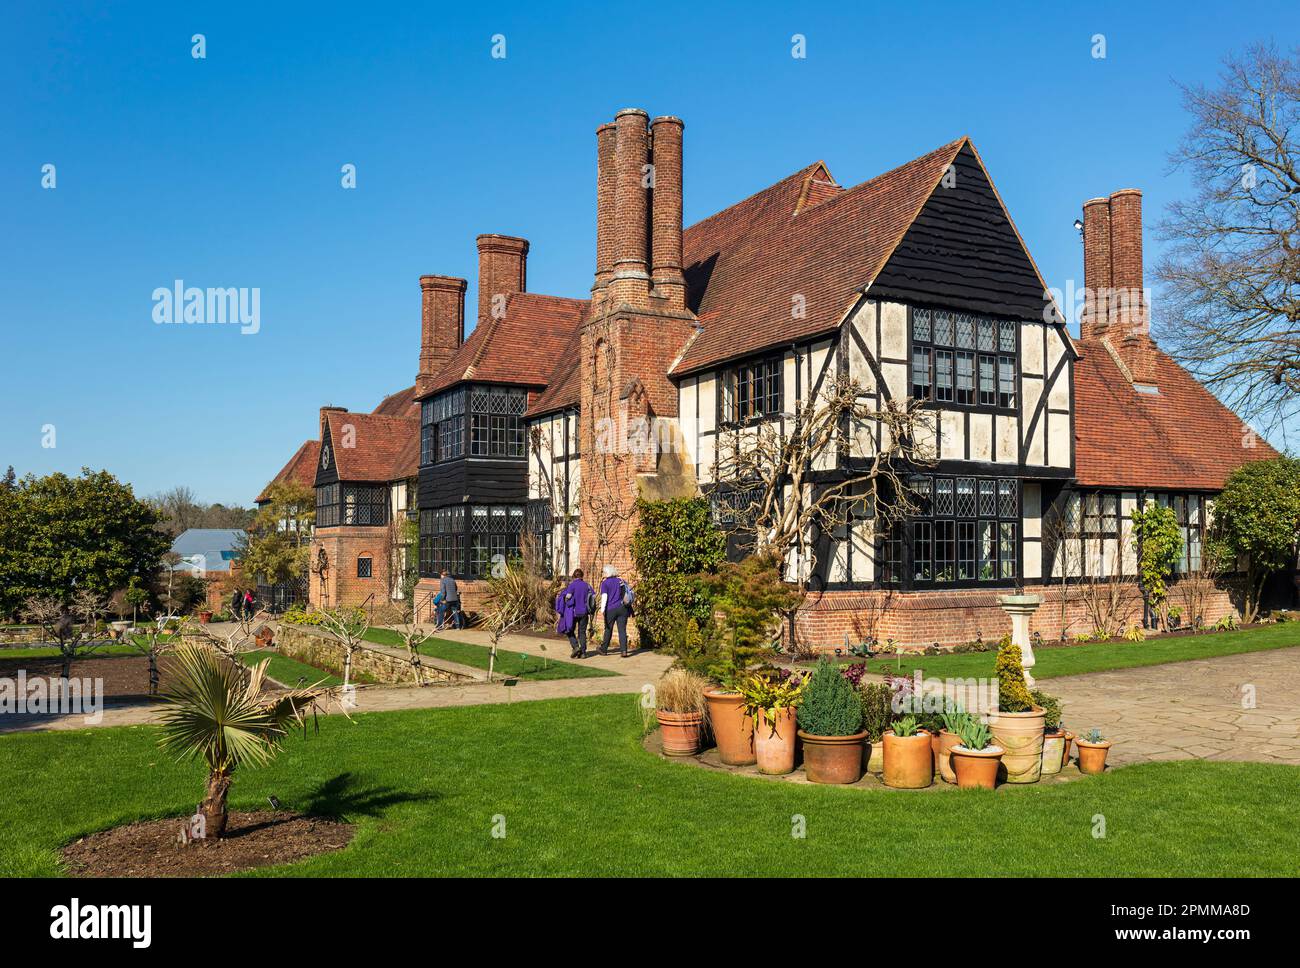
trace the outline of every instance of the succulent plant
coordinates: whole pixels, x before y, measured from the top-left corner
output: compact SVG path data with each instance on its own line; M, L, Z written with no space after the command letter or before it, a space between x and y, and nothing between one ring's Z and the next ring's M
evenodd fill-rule
M1104 736L1098 728L1094 727L1083 737L1086 742L1096 744L1104 741Z
M906 715L895 721L892 725L892 729L896 737L910 737L916 735L918 723L916 717L912 715Z
M988 725L978 717L967 715L966 720L962 725L958 733L961 739L962 746L971 751L976 752L982 751L990 745L991 735Z

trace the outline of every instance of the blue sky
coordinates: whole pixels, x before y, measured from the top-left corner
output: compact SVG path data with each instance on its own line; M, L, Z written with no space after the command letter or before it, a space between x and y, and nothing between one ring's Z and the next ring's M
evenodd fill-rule
M585 296L594 260L594 128L625 105L685 118L685 219L690 224L821 157L842 184L852 185L965 133L973 138L1049 285L1081 284L1081 246L1072 224L1084 199L1129 186L1145 190L1148 267L1159 253L1150 226L1168 202L1189 192L1184 176L1168 171L1167 154L1186 126L1174 82L1213 81L1223 54L1257 40L1295 41L1300 23L1293 4L1258 2L1231 14L1220 4L840 4L815 10L756 1L736 5L674 4L306 4L8 5L0 34L0 212L0 322L4 336L0 462L24 473L106 467L144 493L186 483L204 500L247 504L302 440L314 435L317 407L329 403L363 410L413 381L419 349L419 274L443 273L475 279L474 235L494 231L530 238L529 290ZM155 325L151 294L178 279L196 285L260 288L261 330ZM356 165L357 189L340 187L342 165ZM206 36L206 59L190 56L195 32ZM795 33L806 36L806 59L790 57ZM40 187L46 164L56 165L57 188ZM491 57L494 34L506 36L506 58ZM1106 58L1091 56L1096 33L1106 35Z

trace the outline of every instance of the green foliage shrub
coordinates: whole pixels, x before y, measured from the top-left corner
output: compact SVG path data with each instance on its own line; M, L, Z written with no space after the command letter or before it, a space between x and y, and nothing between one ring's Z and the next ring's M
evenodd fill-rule
M999 692L999 709L1003 712L1029 712L1033 706L1033 700L1026 684L1022 662L1022 655L1020 647L1009 642L999 649L996 664Z
M638 500L639 523L631 539L629 548L636 571L637 627L650 645L684 647L683 639L690 634L690 623L694 622L696 632L711 620L710 595L700 576L717 570L726 560L726 537L712 520L708 502L702 498L659 501Z
M806 687L798 714L798 727L805 732L817 736L846 736L858 733L862 727L863 715L862 701L838 667L823 657L817 664Z
M869 682L862 685L859 693L863 725L867 733L868 741L879 742L884 732L888 729L893 718L892 701L892 691L887 684L880 682Z
M1034 690L1031 694L1032 700L1035 705L1042 707L1045 711L1045 730L1050 733L1059 729L1062 716L1060 700L1056 697L1039 690Z

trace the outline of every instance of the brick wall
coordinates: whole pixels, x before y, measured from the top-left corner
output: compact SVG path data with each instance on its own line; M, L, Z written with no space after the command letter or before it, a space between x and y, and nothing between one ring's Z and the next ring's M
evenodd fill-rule
M795 617L796 639L803 645L828 647L843 646L846 634L851 644L873 636L880 642L890 639L903 646L953 645L972 641L979 637L986 641L995 640L1012 631L1010 618L998 604L998 596L1016 593L1014 589L947 590L938 592L834 591L811 597ZM1059 586L1027 588L1026 593L1043 595L1044 602L1034 614L1030 627L1048 640L1059 640L1063 627L1070 636L1093 632L1093 624L1077 585L1065 595L1064 610ZM1225 590L1214 590L1207 599L1204 622L1211 625L1229 614L1239 617ZM1123 590L1122 620L1125 625L1141 624L1142 608L1140 593L1134 583ZM1171 592L1171 603L1181 604L1180 593L1176 583Z
M314 567L320 549L324 549L330 566L323 580L319 573L309 575L309 603L316 607L336 607L342 605L360 605L373 593L375 603L382 605L389 601L392 584L389 579L389 531L387 527L342 526L316 529L310 557ZM371 557L371 578L357 578L357 558L364 555Z

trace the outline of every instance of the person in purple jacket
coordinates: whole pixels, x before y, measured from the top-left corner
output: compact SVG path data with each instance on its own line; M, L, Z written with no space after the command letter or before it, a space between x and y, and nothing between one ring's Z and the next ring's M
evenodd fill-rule
M585 581L583 569L577 569L573 572L572 579L557 597L556 610L560 616L562 629L567 632L571 650L571 658L585 658L589 635L588 629L591 610L595 597L591 586Z
M605 565L603 571L604 577L600 585L600 609L604 617L604 634L602 644L599 651L601 655L607 655L613 631L617 627L620 643L621 657L628 657L627 620L631 613L631 594L628 586L618 575L616 569L611 565Z

